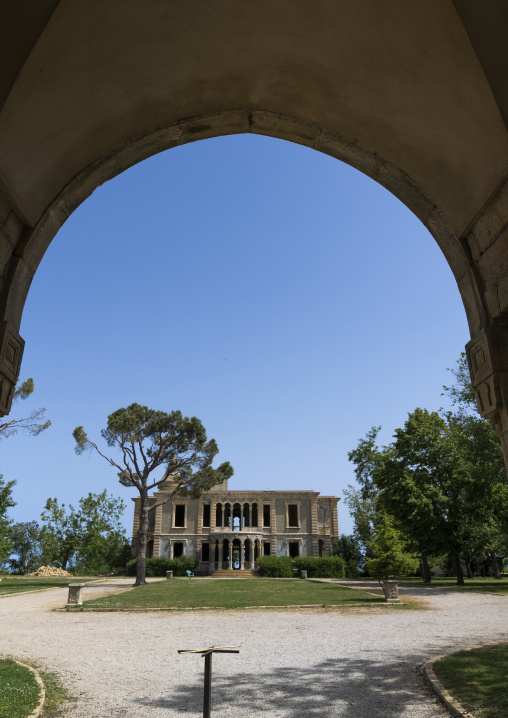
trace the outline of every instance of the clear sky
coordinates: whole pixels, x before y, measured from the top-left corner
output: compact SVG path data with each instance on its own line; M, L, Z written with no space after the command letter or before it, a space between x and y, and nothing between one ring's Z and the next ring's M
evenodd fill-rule
M416 406L437 409L445 403L441 388L469 337L465 314L454 278L435 241L412 213L385 189L357 171L329 157L288 142L256 136L233 136L194 143L162 153L136 166L101 187L70 217L47 251L30 290L20 331L26 342L21 378L34 377L35 395L15 407L16 414L44 405L53 426L37 438L18 436L2 441L4 479L17 479L11 516L18 521L38 519L48 496L76 505L81 496L105 489L126 499L135 494L118 484L115 472L97 455L75 455L72 429L83 424L90 438L98 440L109 413L133 402L199 417L220 448L219 461L229 460L236 471L229 488L315 491L340 497L355 475L346 455L373 425L383 425L382 440L386 442ZM340 533L351 533L352 523L343 502L339 503ZM124 522L131 531L131 501Z

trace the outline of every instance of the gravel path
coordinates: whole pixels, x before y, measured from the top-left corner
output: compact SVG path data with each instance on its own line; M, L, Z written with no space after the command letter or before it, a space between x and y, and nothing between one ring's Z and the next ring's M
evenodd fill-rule
M68 718L172 718L183 715L200 716L202 708L203 658L178 654L176 649L241 644L241 654L217 654L213 660L213 714L225 718L276 716L283 718L318 718L338 715L342 718L368 718L387 715L391 718L443 718L446 714L420 676L417 665L438 654L483 642L507 640L508 597L429 590L422 587L406 591L427 601L427 610L399 611L384 609L362 613L331 611L260 611L128 614L52 612L66 603L66 588L0 599L0 654L37 660L46 668L57 671L78 701L71 709ZM85 597L118 589L110 585L84 588ZM129 585L117 580L116 585Z

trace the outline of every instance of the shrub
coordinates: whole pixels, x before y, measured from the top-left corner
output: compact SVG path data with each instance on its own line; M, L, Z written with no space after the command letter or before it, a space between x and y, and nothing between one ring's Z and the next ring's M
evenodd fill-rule
M287 577L291 578L293 575L292 559L290 557L278 556L260 556L257 560L258 567L260 576L278 578Z
M165 577L168 570L172 570L175 576L186 576L186 570L194 571L198 564L198 561L192 557L186 556L182 556L175 559L170 559L166 557L154 557L146 559L146 577ZM135 558L127 562L126 567L127 575L132 576L136 575L136 560Z
M294 557L293 564L298 571L307 570L307 574L309 578L344 578L346 562L342 557L336 556L332 557Z

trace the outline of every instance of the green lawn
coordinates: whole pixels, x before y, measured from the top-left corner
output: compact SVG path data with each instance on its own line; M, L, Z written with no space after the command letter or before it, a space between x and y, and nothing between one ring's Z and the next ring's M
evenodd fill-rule
M465 586L458 586L456 583L456 578L451 577L449 578L433 578L431 584L424 584L422 579L418 578L404 578L399 581L400 585L408 584L426 586L433 588L456 590L470 592L495 593L501 595L508 595L508 577L498 579L487 577L485 578L479 577L472 579L465 579Z
M0 583L0 597L6 595L17 593L42 589L66 586L70 583L77 582L82 583L96 580L96 577L40 577L40 578L25 576L14 577L8 576L2 576Z
M124 593L84 602L83 607L88 608L119 609L200 608L241 608L249 606L324 605L344 605L360 603L367 606L383 603L383 599L355 590L332 584L318 583L296 579L259 579L205 580L172 579L145 585Z
M26 718L34 710L38 703L39 699L40 689L32 672L9 659L4 660L0 660L0 716L5 716L11 718Z
M470 710L489 700L500 696L508 692L508 644L481 648L473 651L465 651L450 655L434 664L434 669L438 677L452 696ZM508 713L508 696L502 700L494 703L474 713L479 718L504 718Z

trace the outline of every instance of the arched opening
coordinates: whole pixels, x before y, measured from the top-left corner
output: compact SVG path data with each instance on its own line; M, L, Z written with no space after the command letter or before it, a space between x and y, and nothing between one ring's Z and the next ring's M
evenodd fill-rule
M239 539L234 539L232 543L231 549L232 553L232 566L233 570L240 570L243 559L242 554L242 548L241 543Z
M242 509L241 504L235 503L233 506L233 515L232 522L233 520L232 527L233 531L240 531L242 522Z
M334 355L339 356L342 349L339 347L330 348L325 345L321 346L321 339L317 332L312 333L312 328L310 327L302 331L302 320L305 310L304 301L298 309L300 313L299 323L300 323L298 339L300 346L312 348L312 351L302 357L301 365L298 366L298 372L305 372L300 375L302 377L307 376L310 380L309 387L313 387L308 391L307 398L311 401L313 401L311 394L324 393L325 389L324 384L318 387L316 378L319 374L321 369L315 370L310 368L309 359L311 356L318 357L322 370L323 361L323 357L327 355L332 356ZM281 275L285 272L287 267L291 265L291 253L292 247L290 242L281 245L280 257L275 254L276 244L272 240L272 245L270 249L271 255L266 254L266 258L274 260L274 266L273 275L280 274ZM333 395L333 399L336 407L340 407L341 418L345 418L350 409L350 404L344 402L344 392L349 391L349 385L354 386L359 380L346 381L347 386L338 387ZM318 254L322 252L318 247L318 240L312 237L309 241L309 248L307 252L308 257L307 268L312 267L312 272L308 272L306 276L302 275L299 279L299 286L298 291L302 291L302 288L309 285L309 275L315 272L317 262L312 265L310 250L316 249ZM311 294L315 292L315 287L312 285L312 291L301 295L305 297L305 303L307 303L307 310L309 314L312 312L316 315L325 313L325 308L327 304L332 304L329 292L326 299L319 303L311 304ZM258 506L252 507L252 526L256 526L262 521L265 527L270 526L270 504L265 504L260 510ZM216 511L216 526L220 526L231 527L231 507L223 507L219 505ZM339 313L336 326L332 326L332 318L330 313L327 317L327 328L330 328L330 333L342 334L341 323L341 318ZM182 154L191 147L194 152L200 153L206 150L209 143L197 143L196 145L184 147L176 151ZM260 148L265 143L271 143L270 148L274 145L286 146L286 143L260 138L244 138L249 140L253 143L259 143ZM345 200L345 188L342 186L333 188L340 191L334 191L333 196L336 200L347 205L347 200ZM267 293L267 283L263 275L259 274L256 278L256 283L259 288L260 294ZM150 361L155 366L158 362L158 357L165 355L162 347L156 347L152 353ZM284 372L287 376L291 374L291 366L293 363L296 367L297 357L296 352L292 351L289 360L286 364L286 371ZM335 262L335 266L339 269L342 258L337 255L331 258L322 256L320 262L332 264L332 261ZM315 157L324 157L324 155L319 155L319 153L313 152L303 148L296 148L288 145L293 151L304 152ZM296 374L290 379L299 386L298 390L301 392L306 380L302 381ZM122 358L126 352L121 348L113 363L119 366L123 360ZM349 256L349 262L344 261L345 266L349 264L346 271L351 274L351 268L356 260ZM349 324L344 331L341 342L344 347L344 342L348 345L347 334L351 325ZM89 264L84 271L91 276L93 276L94 266L91 260ZM166 325L164 323L167 318L168 324L170 315L168 312L162 321L160 333L164 333ZM362 354L364 350L358 348L356 336L353 342L354 346L354 353ZM339 233L333 238L339 247L344 240ZM393 363L397 357L392 357L386 362L386 366L383 366L383 371L388 370L388 363ZM224 444L216 429L214 432L217 436L222 452ZM266 347L265 355L267 359L271 358L270 347L269 343ZM230 357L224 357L224 367L228 370ZM356 430L355 440L364 430L364 425L361 428ZM238 143L241 138L227 138L227 141ZM288 335L287 329L284 328L283 333L280 333L286 341ZM192 386L186 381L181 384L186 387L186 392L189 387L192 391ZM101 303L107 304L107 296L101 295ZM296 443L303 445L303 437L299 436ZM121 182L123 178L127 178L128 173L118 178L116 181ZM252 397L253 402L256 398L253 393L247 398L249 403ZM206 303L208 304L210 295L205 293ZM242 521L245 521L245 511L242 509ZM316 198L313 195L308 202L315 202ZM178 236L177 232L172 232L171 238ZM309 488L303 482L300 484L302 488ZM321 337L325 337L328 329L325 329ZM375 277L369 277L369 283L373 282ZM289 205L290 209L296 213L294 206ZM341 164L326 160L332 165ZM375 205L376 212L379 213L379 206ZM265 265L268 269L271 265L265 261ZM170 158L173 153L169 152L166 157ZM261 417L258 413L257 418L260 424ZM237 531L239 527L237 520L235 528ZM226 137L219 142L226 143ZM291 301L294 302L294 296L291 294ZM296 407L293 407L294 413L296 417ZM251 487L258 484L250 482ZM212 245L214 253L217 247ZM281 371L281 383L284 379ZM330 493L334 493L335 489L330 489ZM209 144L212 145L218 140L215 140ZM346 211L342 208L340 212L344 213ZM101 282L99 281L96 286L99 287ZM155 340L157 343L157 334L155 334ZM184 397L184 391L179 395ZM181 346L178 353L183 351ZM295 161L295 168L299 165ZM331 194L327 201L331 201ZM357 215L360 208L356 208ZM331 282L328 277L326 283ZM161 154L160 161L164 160ZM223 456L228 459L227 453ZM290 325L286 321L286 327ZM365 378L368 378L368 374L365 374ZM179 399L177 405L181 405ZM380 286L379 291L384 289ZM383 403L387 404L386 398ZM273 333L270 338L272 342ZM372 326L375 326L375 319ZM293 390L293 395L296 396L296 394ZM111 234L110 229L107 234ZM228 246L225 250L230 250ZM370 314L373 309L369 309ZM241 390L245 393L245 388ZM260 481L257 477L255 481ZM155 162L155 159L149 162ZM352 446L349 445L346 450ZM319 209L318 214L322 211ZM80 218L77 213L76 217ZM384 243L384 235L382 239ZM347 301L346 297L343 301ZM314 325L317 326L315 320ZM306 368L302 368L305 364ZM376 403L374 399L372 403ZM262 515L258 515L260 511ZM314 216L314 221L317 219ZM132 260L129 257L129 262ZM254 471L251 472L254 476ZM257 296L253 294L252 297ZM268 180L265 182L268 184ZM289 371L287 370L289 366ZM95 377L93 381L95 382Z

